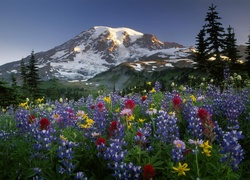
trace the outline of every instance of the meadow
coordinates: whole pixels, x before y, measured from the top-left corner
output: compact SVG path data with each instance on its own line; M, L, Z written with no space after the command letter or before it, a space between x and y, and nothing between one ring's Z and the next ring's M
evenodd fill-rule
M162 85L157 81L153 84L147 81L147 85L152 87L150 91L145 91L141 93L132 93L122 96L118 92L102 93L95 97L91 95L75 100L63 98L53 101L45 98L40 98L33 102L28 99L24 100L17 108L9 107L1 111L0 122L0 160L0 179L61 179L80 179L99 180L118 179L122 180L129 179L137 180L192 179L200 180L219 179L224 180L248 179L250 175L250 107L249 103L250 93L249 88L241 88L226 84L223 90L209 83L195 88L187 86L177 86L172 83L172 89L168 91L161 91Z

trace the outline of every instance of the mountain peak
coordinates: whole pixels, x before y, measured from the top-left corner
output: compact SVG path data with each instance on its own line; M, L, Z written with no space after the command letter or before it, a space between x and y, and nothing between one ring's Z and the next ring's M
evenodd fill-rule
M129 28L123 27L113 28L105 26L95 26L85 31L84 31L68 41L47 51L35 53L35 56L43 78L44 80L52 78L53 76L62 79L71 79L86 80L98 74L124 62L131 62L147 60L163 60L184 57L189 55L182 50L187 49L177 43L171 44L159 41L155 35L142 33ZM16 69L21 64L17 62L9 71ZM28 62L30 56L27 56L23 61Z

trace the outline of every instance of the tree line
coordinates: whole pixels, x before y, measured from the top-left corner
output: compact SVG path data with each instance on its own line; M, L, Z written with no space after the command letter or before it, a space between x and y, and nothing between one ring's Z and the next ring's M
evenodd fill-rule
M228 67L231 73L237 73L242 74L245 78L249 78L250 74L250 34L248 37L247 47L245 51L246 55L246 62L240 62L239 59L241 57L237 48L236 41L237 41L235 37L234 28L229 25L225 30L220 21L221 18L216 10L216 6L213 5L209 6L207 14L205 18L205 25L203 25L196 38L196 46L195 61L198 63L194 66L199 70L207 72L214 81L215 85L222 86L222 83L225 78L224 70Z

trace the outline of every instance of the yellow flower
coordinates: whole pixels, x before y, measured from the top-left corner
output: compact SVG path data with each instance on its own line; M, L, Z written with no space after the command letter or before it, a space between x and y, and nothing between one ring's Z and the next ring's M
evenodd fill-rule
M153 87L151 91L149 92L153 93L156 92L155 88Z
M128 128L130 129L132 127L132 123L128 123Z
M60 135L60 139L63 139L61 140L66 141L68 139L66 138L62 135Z
M29 102L24 102L26 103L20 103L19 106L24 107L26 107L28 103Z
M146 120L145 119L139 118L138 121L142 123Z
M132 115L131 115L127 117L127 120L130 121L134 120L136 118Z
M118 113L120 110L119 106L118 108L114 111Z
M182 166L181 163L180 164L179 162L178 167L173 167L173 171L174 169L177 173L178 171L178 176L184 175L185 177L186 175L185 171L189 171L191 169L186 167L189 165L186 163L185 162Z
M88 119L88 114L84 114L83 117L83 119Z
M104 97L103 99L106 103L110 104L111 102L111 98L109 97Z
M182 99L184 100L181 102L186 103L186 99Z
M89 118L86 120L87 125L92 126L94 124L94 120Z
M209 153L211 153L210 149L212 149L212 146L209 145L209 141L208 140L199 146L202 148L203 148L203 152L201 152L207 155L205 156L211 156L211 154Z
M191 95L190 97L194 103L195 101L196 103L196 97L193 95Z
M151 85L153 83L151 82L147 82L147 85Z
M210 154L211 152L208 148L204 148L202 153L206 154L206 156L210 157L212 155Z
M209 141L207 139L207 141L200 145L200 147L204 149L204 148L207 149L211 149L213 147L209 145Z
M43 98L38 98L37 100L38 105L39 104L44 100L44 96Z

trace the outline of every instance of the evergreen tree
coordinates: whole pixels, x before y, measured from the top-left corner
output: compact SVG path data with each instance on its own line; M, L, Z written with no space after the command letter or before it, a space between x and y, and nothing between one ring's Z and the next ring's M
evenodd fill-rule
M221 53L225 46L224 33L225 33L224 28L223 28L221 23L218 20L222 19L218 16L218 12L216 10L216 6L214 6L213 4L209 7L209 11L206 16L205 21L208 23L204 26L208 35L206 42L208 45L208 52L210 53L211 57L215 55L215 59L217 60L221 60Z
M206 34L204 27L199 33L196 38L197 43L196 46L197 52L195 54L195 61L198 63L194 66L197 68L198 68L198 69L203 71L204 69L207 73L208 71L208 62L209 64L207 50L208 44L205 42L205 38Z
M247 55L245 59L246 59L245 66L245 68L249 76L250 76L250 34L248 37L248 42L245 44L247 45L245 50L245 54Z
M31 54L29 62L29 64L26 69L27 69L26 75L27 81L27 83L28 91L31 97L29 97L33 100L34 100L41 97L41 89L39 88L40 78L39 80L38 68L36 64L35 56L34 55L34 51L32 51Z
M229 65L230 65L230 69L232 72L236 71L240 69L240 64L236 61L242 56L239 56L239 50L237 48L235 36L234 30L230 25L227 29L227 32L225 36L226 36L225 41L225 46L226 44L224 51L224 55L228 57Z
M223 61L221 57L223 49L225 48L224 31L224 29L219 21L217 21L221 19L218 15L218 11L217 13L216 8L213 4L209 7L209 11L206 16L205 21L208 23L204 26L207 34L208 35L206 40L205 40L208 45L207 50L208 55L209 53L209 57L215 57L215 60L209 62L209 73L214 80L214 83L219 86L221 86L222 80L223 82L224 76L223 72L225 65L225 61Z
M8 83L3 80L0 80L0 107L6 108L7 107L11 105L17 105L18 103L16 94L13 89L12 87L8 86Z

